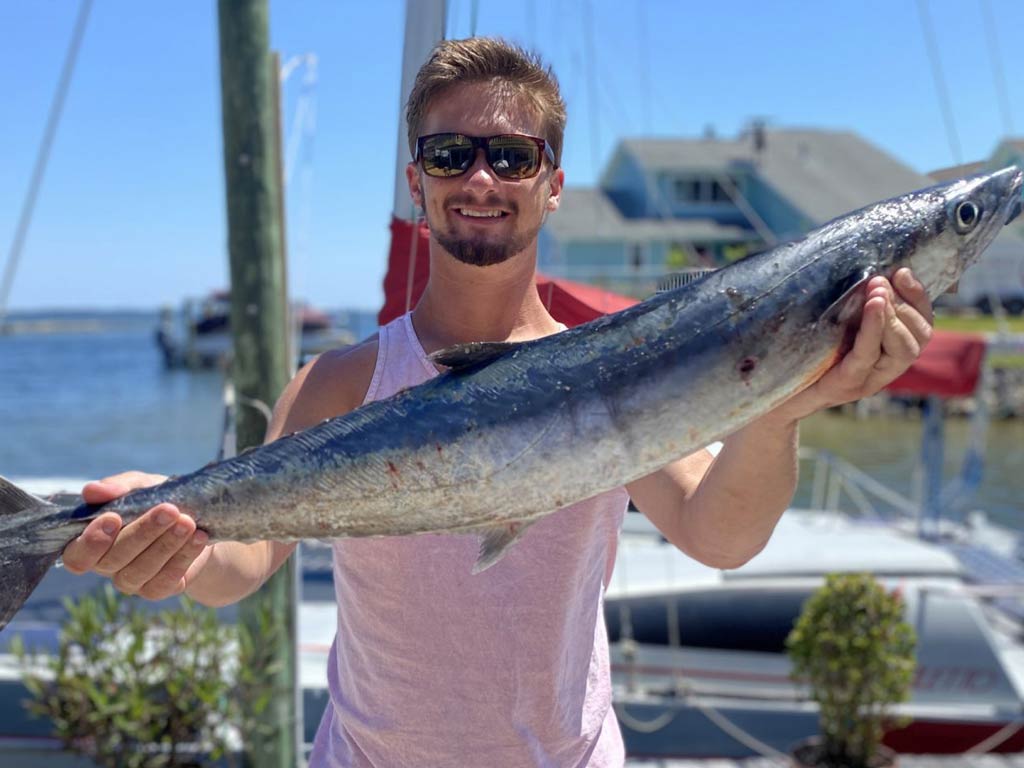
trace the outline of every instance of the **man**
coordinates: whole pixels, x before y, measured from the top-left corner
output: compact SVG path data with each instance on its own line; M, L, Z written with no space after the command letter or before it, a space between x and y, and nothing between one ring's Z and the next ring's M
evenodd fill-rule
M870 395L907 369L931 334L931 306L921 285L906 271L896 274L894 287L880 277L869 282L861 327L852 350L816 384L725 440L717 458L703 450L636 482L548 516L496 566L474 577L462 565L475 559L476 538L450 535L338 541L334 544L339 627L328 670L331 699L316 739L313 766L619 766L625 759L611 704L608 653L601 608L627 495L682 552L717 568L734 568L762 549L796 488L797 420L827 406ZM278 402L266 440L308 427L437 375L426 354L467 341L520 341L557 333L561 328L545 309L535 289L537 236L546 215L558 208L565 173L559 167L566 112L553 76L534 58L498 40L478 39L443 42L420 71L407 107L412 162L406 168L410 192L430 225L430 280L414 311L382 328L377 336L353 348L323 355L296 375ZM225 605L254 591L295 549L292 543L208 544L191 519L162 504L125 527L112 513L99 518L65 551L64 564L74 572L91 570L110 576L121 591L155 599L183 592L208 605ZM163 478L128 472L84 488L87 500L98 503Z

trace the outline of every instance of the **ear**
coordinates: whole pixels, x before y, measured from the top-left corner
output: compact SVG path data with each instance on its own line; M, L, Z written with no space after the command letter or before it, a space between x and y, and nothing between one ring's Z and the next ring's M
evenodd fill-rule
M545 207L548 212L552 212L558 209L560 202L560 197L564 182L564 170L558 167L551 175L549 182L549 195Z
M406 167L406 174L410 196L414 205L418 208L422 209L424 207L423 202L423 194L419 170L419 166L414 162L409 162Z

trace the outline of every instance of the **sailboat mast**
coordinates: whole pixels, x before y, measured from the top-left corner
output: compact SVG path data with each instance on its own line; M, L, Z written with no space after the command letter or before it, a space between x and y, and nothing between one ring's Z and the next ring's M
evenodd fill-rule
M417 72L437 43L444 39L446 10L446 0L407 0L402 67L395 174L393 218L412 222L415 218L413 204L408 191L405 169L411 158L408 145L405 106Z

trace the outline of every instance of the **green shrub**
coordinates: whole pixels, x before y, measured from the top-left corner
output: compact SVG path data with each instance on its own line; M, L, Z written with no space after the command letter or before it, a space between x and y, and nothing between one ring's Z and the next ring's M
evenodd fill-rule
M111 768L169 768L204 765L224 757L230 762L238 739L231 734L246 731L248 712L266 706L268 676L273 670L264 666L255 649L267 646L255 641L237 627L220 624L214 610L202 608L183 597L179 610L154 613L125 598L108 586L99 594L64 603L69 615L61 629L58 653L51 656L38 656L26 650L19 637L12 644L22 666L24 683L34 698L25 703L31 713L48 718L65 748Z
M806 602L798 621L787 639L787 649L793 664L793 676L809 684L813 698L820 707L820 727L823 743L820 764L848 768L867 768L878 751L886 728L898 724L891 714L892 705L908 700L915 666L914 648L916 641L912 627L904 621L903 601L898 595L887 593L869 574L832 574L827 577L825 585Z

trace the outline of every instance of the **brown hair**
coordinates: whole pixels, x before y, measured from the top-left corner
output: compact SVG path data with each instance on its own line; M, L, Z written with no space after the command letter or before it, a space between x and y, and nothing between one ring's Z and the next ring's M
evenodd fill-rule
M494 81L529 101L542 118L542 136L550 145L556 160L556 166L560 163L566 116L565 104L560 94L557 80L551 68L544 65L538 55L498 38L475 37L467 39L441 41L416 76L406 107L410 151L415 155L415 146L424 116L431 103L448 88L466 83Z

